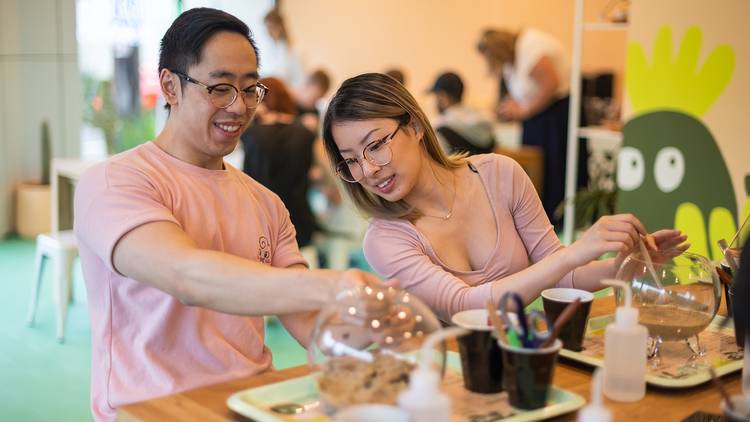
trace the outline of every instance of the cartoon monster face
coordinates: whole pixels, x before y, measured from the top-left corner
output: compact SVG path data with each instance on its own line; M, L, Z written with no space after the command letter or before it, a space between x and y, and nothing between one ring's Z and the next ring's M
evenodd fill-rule
M728 171L714 138L700 119L721 95L728 85L734 72L736 59L733 47L725 44L714 46L706 53L702 52L703 30L695 25L686 30L677 49L673 48L671 27L664 25L656 33L651 50L651 59L647 59L645 47L637 42L629 42L627 65L625 76L627 93L636 116L625 125L623 147L618 158L617 182L619 186L617 208L619 212L632 212L641 219L650 231L666 228L678 228L687 234L693 252L708 256L710 251L714 259L721 255L715 242L734 233L737 212L734 191Z
M618 212L630 212L638 216L650 231L675 227L677 211L681 204L692 203L698 207L704 221L708 222L712 211L719 207L729 210L736 209L735 195L727 168L712 135L702 123L689 115L672 111L657 111L640 116L628 122L624 128L624 143L618 157L617 182L619 187L617 206ZM703 230L710 225L703 223Z

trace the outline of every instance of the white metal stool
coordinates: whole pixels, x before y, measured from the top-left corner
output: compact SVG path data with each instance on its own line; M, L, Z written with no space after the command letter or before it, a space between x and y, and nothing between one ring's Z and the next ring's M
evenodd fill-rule
M58 341L63 342L68 303L72 293L72 284L73 262L78 254L78 250L73 231L61 231L57 233L41 234L37 236L35 259L34 276L27 320L29 326L33 326L38 300L44 263L47 258L52 259L53 271L53 299L56 306L56 332Z

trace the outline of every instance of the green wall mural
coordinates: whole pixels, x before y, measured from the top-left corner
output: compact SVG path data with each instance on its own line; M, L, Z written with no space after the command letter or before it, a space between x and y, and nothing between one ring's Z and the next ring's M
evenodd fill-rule
M617 180L618 184L617 212L630 212L638 216L650 230L675 227L687 234L693 252L716 259L721 255L716 240L731 237L737 226L737 204L729 172L715 140L709 130L699 119L719 97L731 79L735 65L734 49L727 45L721 45L709 53L702 67L698 64L703 36L698 26L689 28L683 38L677 54L673 59L672 32L668 26L663 26L657 34L650 64L641 44L631 43L628 47L626 74L626 89L636 116L624 125L624 142L618 158Z

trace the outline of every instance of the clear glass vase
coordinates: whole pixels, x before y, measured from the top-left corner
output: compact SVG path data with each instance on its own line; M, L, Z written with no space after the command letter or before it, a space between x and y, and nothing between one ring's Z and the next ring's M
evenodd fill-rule
M674 250L649 251L649 260L639 252L633 253L624 260L615 277L630 284L633 296L633 306L639 309L639 323L647 327L649 331L649 357L655 367L660 363L659 353L660 345L665 341L686 341L693 353L691 361L703 355L698 336L712 321L719 307L721 297L719 277L710 261L706 258L696 254ZM615 296L619 307L624 301L624 295L618 290Z

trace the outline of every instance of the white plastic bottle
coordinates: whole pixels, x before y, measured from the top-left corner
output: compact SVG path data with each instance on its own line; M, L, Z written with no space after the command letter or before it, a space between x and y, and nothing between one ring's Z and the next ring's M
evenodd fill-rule
M411 372L410 377L409 388L401 393L398 398L398 405L409 413L411 422L451 422L451 398L440 390L440 375L430 365L432 349L437 342L449 337L465 334L466 330L459 328L448 328L431 334L425 341L421 351L419 364L416 369Z
M623 289L625 296L625 305L616 309L615 322L608 325L605 330L604 371L604 379L603 392L605 396L612 400L624 402L634 402L643 398L646 390L646 383L645 378L646 370L648 330L638 323L638 310L632 307L632 293L628 284L618 280L602 280L604 284Z

